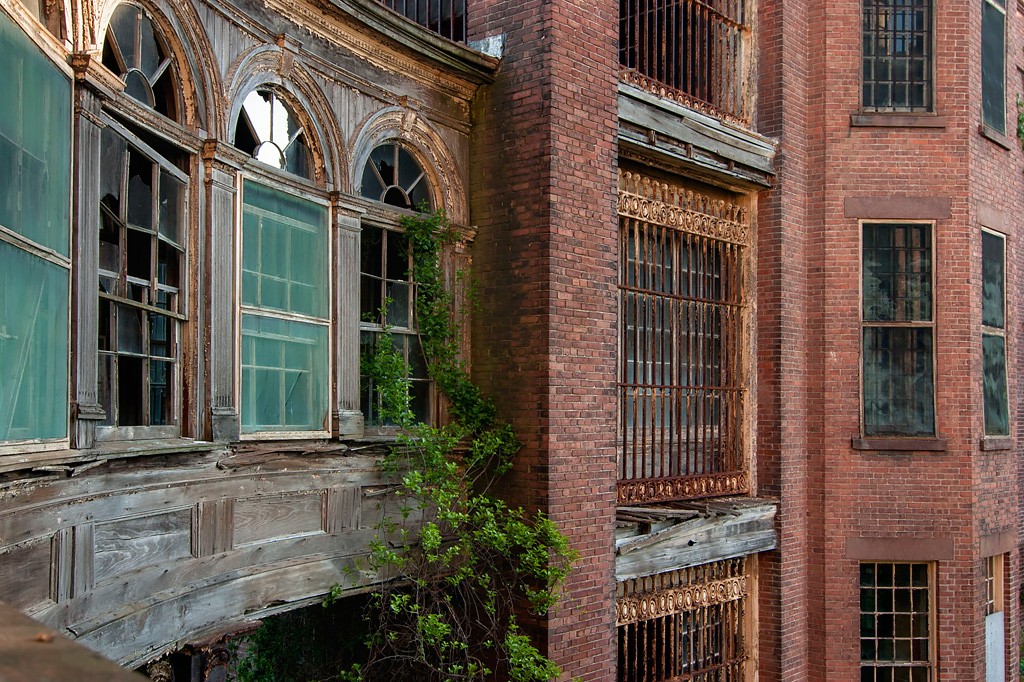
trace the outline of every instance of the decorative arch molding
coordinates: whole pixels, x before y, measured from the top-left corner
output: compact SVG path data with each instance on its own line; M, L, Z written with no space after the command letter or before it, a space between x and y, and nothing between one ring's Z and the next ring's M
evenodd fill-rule
M307 132L307 141L313 158L316 181L335 189L349 185L346 175L348 160L342 137L331 108L319 85L310 73L300 65L295 64L291 53L280 45L262 45L243 54L231 67L227 75L227 119L223 139L230 143L233 139L234 127L246 96L261 86L271 86L291 105L293 112Z
M76 27L73 35L80 36L84 42L80 49L99 55L107 27L117 7L126 3L137 5L145 11L159 31L176 64L181 92L182 123L192 129L202 128L214 134L224 128L222 108L218 106L216 94L222 91L212 48L198 15L189 3L173 3L163 0L101 0L90 26ZM80 0L71 4L85 8L91 7L92 0ZM84 8L80 15L73 18L79 22L85 14Z
M372 114L359 125L353 135L353 164L350 169L350 175L353 179L352 193L359 193L354 185L361 176L363 166L374 148L391 140L402 143L420 164L430 182L430 193L435 207L443 207L451 221L459 226L468 223L468 204L464 185L458 164L441 136L426 119L409 109L397 107L391 107Z

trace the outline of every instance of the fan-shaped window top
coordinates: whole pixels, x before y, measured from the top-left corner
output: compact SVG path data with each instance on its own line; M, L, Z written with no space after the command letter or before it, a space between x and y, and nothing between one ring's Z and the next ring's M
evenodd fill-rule
M425 203L429 206L430 200L427 180L423 169L411 154L397 143L391 142L376 147L371 153L364 167L361 185L361 193L363 197L401 208L415 210Z
M152 22L139 7L129 4L122 4L115 11L106 32L102 60L104 65L119 75L125 84L125 93L169 118L177 119L177 110L175 96L175 75L170 55Z
M287 105L272 89L260 89L252 92L245 98L235 127L234 146L250 154L260 162L305 178L312 179L312 165L310 161L310 152L302 126Z

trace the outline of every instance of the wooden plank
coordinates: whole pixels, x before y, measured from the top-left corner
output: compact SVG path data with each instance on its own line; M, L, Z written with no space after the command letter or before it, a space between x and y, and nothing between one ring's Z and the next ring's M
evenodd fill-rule
M7 682L66 682L71 679L77 682L143 682L146 678L123 668L65 637L60 633L37 622L19 612L10 605L0 603L0 680Z
M22 610L49 601L51 593L50 578L51 542L44 539L11 548L0 554L0 599Z
M192 514L192 537L191 550L194 557L202 557L214 555L230 550L233 546L234 528L234 498L222 498L215 500L203 500L197 503Z
M165 513L118 520L97 524L94 529L95 583L101 583L145 567L157 566L162 563L170 563L191 556L191 507Z
M89 591L94 587L94 523L85 523L74 526L72 530L72 583L71 596L76 597Z
M323 503L324 491L315 491L271 497L265 496L235 500L234 508L234 545L239 547L249 544L271 541L277 539L323 532Z
M360 528L361 506L361 489L354 487L336 487L328 489L325 500L323 520L323 530L327 533L336 533Z

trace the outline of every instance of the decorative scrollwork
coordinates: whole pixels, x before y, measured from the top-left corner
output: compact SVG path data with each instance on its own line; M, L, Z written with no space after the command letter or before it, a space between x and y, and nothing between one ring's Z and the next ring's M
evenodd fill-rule
M619 215L678 230L740 245L747 245L750 239L747 211L738 205L676 186L656 181L635 173L620 171L618 202L617 210Z
M682 499L689 499L745 493L748 489L746 471L735 471L730 473L671 478L663 478L639 480L619 480L617 487L617 500L619 504L633 504Z
M743 599L747 594L747 580L746 575L694 585L663 590L654 593L631 597L620 597L616 603L616 617L618 625L653 619L669 614L696 610L719 604Z

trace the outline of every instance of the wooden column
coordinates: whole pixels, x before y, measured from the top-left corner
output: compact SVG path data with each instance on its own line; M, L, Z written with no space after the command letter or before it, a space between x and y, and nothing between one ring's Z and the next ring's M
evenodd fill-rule
M332 421L332 432L337 438L362 437L364 430L363 414L360 409L359 350L360 233L363 210L347 202L343 195L337 193L333 195L335 245L334 251L335 295L335 365L336 403Z
M237 335L236 316L236 253L237 237L235 227L238 171L221 156L231 152L227 146L212 140L204 145L205 185L206 198L204 218L208 246L204 263L206 290L209 380L207 384L210 403L210 428L212 440L220 442L239 440L240 420L235 388L235 347Z
M102 104L96 93L80 83L75 87L76 111L74 126L75 161L73 178L75 186L73 213L73 252L76 258L72 278L72 344L73 354L71 408L71 443L73 448L90 449L95 442L96 426L107 417L98 400L98 296L99 238L98 234L101 137L103 125L97 117Z

